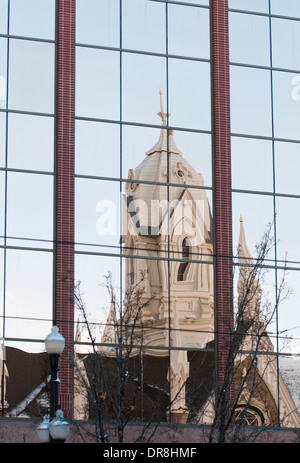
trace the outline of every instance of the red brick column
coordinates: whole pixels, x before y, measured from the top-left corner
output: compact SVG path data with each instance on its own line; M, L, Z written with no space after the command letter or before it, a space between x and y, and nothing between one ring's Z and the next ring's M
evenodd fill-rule
M216 294L215 298L216 312L216 338L217 360L217 376L219 387L223 388L228 356L228 352L233 313L232 268L232 218L231 195L231 162L230 139L230 101L228 23L228 0L212 0L211 5L212 57L212 78L213 98L212 102L213 120L213 155L214 177L214 216L215 238L215 276ZM228 388L226 401L231 402L233 387Z
M66 345L60 361L60 368L59 377L61 382L59 388L59 403L66 417L70 418L72 411L73 387L73 370L72 366L73 354L73 304L72 300L74 267L74 154L74 98L75 66L75 0L57 0L56 5L57 10L56 77L56 181L55 241L55 312L54 317L61 333L65 337Z

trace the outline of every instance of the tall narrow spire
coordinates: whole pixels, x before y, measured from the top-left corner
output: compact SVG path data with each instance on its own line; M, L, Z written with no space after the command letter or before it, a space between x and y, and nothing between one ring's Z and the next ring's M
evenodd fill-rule
M260 314L260 298L261 290L259 281L255 269L255 262L247 244L242 216L240 216L240 225L239 248L238 250L240 266L238 283L237 285L239 301L239 308L240 314L245 320L248 318L252 319L252 322L254 321L254 316ZM254 325L252 324L252 329Z
M167 117L171 116L170 115L170 114L165 113L163 107L163 100L162 93L161 89L159 90L160 96L160 107L161 109L159 113L157 114L161 117L162 121L162 125L166 126L167 124Z
M247 264L245 263L252 264L253 264L253 257L249 249L247 244L245 231L244 229L243 218L241 214L240 219L240 231L239 236L238 253L239 259L241 264Z
M163 151L176 154L182 155L182 153L177 147L174 141L173 134L173 130L166 128L167 124L167 119L171 115L164 112L162 92L160 88L159 92L160 94L160 112L156 114L161 117L162 121L162 127L159 139L157 143L148 151L147 150L146 155L149 155L155 152L161 152Z

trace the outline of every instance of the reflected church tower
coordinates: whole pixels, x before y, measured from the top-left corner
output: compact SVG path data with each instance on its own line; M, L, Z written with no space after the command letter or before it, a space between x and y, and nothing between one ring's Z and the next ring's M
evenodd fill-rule
M202 175L196 171L184 158L182 153L176 145L172 130L166 128L169 115L164 112L161 91L160 100L161 109L158 114L162 121L160 135L157 142L146 154L145 158L136 168L129 170L123 205L123 252L127 257L125 271L127 288L138 283L142 272L146 272L144 301L152 299L142 317L145 325L156 329L148 330L144 344L155 346L169 346L168 329L177 326L179 330L176 336L176 346L185 348L202 348L213 339L214 323L214 306L212 217ZM158 356L161 351L152 349L152 353Z

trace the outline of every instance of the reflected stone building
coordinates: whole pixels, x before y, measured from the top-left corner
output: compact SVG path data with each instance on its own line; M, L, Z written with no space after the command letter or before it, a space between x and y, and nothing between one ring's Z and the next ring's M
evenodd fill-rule
M124 214L123 246L124 254L130 256L126 260L126 287L137 284L141 274L146 271L145 301L152 299L143 316L145 321L156 328L146 344L150 346L169 346L168 331L173 323L179 326L180 348L202 348L213 339L214 323L214 306L212 222L210 207L201 173L196 172L185 159L175 143L172 132L165 128L167 116L161 107L161 115L163 123L159 140L153 148L148 151L142 163L129 173L130 182L127 183ZM166 181L175 186L165 187ZM151 184L144 183L151 179Z
M183 154L176 146L172 131L166 128L166 119L169 115L165 114L161 103L162 128L158 142L147 152L144 160L134 169L129 170L124 206L123 251L127 256L125 270L125 292L142 284L144 288L139 304L144 307L135 329L137 333L144 332L140 339L142 352L150 359L148 367L151 371L151 359L168 357L170 362L167 377L170 389L170 410L175 421L184 422L188 420L198 424L211 424L214 417L215 398L213 388L199 394L206 398L197 411L196 399L188 396L187 388L190 372L190 365L188 353L206 348L214 341L214 293L212 219L209 202L204 186L204 179L184 158ZM235 389L238 399L235 414L237 422L249 426L268 426L276 424L280 412L280 422L287 427L300 427L300 416L293 399L278 369L277 360L272 342L265 332L266 323L260 311L261 290L259 281L252 274L255 263L247 244L243 220L241 216L238 253L240 266L237 288L238 298L238 311L242 311L240 323L243 329L242 338L234 363ZM113 304L104 331L102 342L114 344L115 340L114 330L118 322ZM213 376L214 362L202 362L202 368L205 364L207 379ZM108 348L102 347L102 355L114 356L114 347L108 355ZM166 176L171 185L167 190L164 185ZM199 383L203 380L198 370L197 374ZM193 403L193 413L189 408L189 403ZM126 311L126 299L122 310ZM169 348L176 348L170 354Z

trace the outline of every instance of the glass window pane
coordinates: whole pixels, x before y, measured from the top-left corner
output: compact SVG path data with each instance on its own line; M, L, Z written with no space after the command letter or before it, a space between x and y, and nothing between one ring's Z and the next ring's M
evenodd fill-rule
M299 365L299 355L300 351L299 346L299 340L297 346L296 342L292 344L293 350L291 351L293 355L286 355L288 356L280 355L279 358L279 370L290 392L295 405L291 413L282 413L282 421L281 426L285 427L294 428L297 426L293 420L294 410L298 415L300 411L300 398L298 385L299 383L298 377ZM289 352L288 345L284 352ZM299 339L299 335L300 334L296 333L297 338Z
M19 40L10 39L10 60L9 99L9 108L12 109L32 111L36 112L53 113L54 109L54 48L53 44L33 41Z
M282 261L287 259L289 265L295 265L299 266L300 261L299 236L298 232L300 224L300 198L290 198L276 197L276 213L277 235L277 251L278 259Z
M275 178L276 192L278 193L300 195L299 175L300 165L300 144L296 143L275 142Z
M10 35L17 35L25 37L35 37L45 39L50 39L54 40L55 36L55 0L10 0Z
M44 339L49 334L50 330L52 315L52 298L53 290L52 286L53 276L53 257L51 252L43 252L16 250L7 250L6 297L6 308L5 331L6 337L29 339Z
M6 108L7 106L6 102L7 82L7 39L1 38L0 39L0 108Z
M296 17L300 18L300 5L298 0L284 0L286 1L278 0L271 0L271 13L274 14L286 16Z
M115 47L119 47L119 19L120 15L119 10L119 0L76 0L76 39L77 43Z
M162 3L150 2L146 0L123 0L122 15L122 46L126 49L140 50L159 53L166 53L166 28L165 11L166 7Z
M233 133L243 133L245 134L271 136L272 132L271 103L270 75L269 71L231 66L230 73L231 103L231 129Z
M232 187L235 189L241 189L259 191L273 191L273 171L272 148L272 144L270 141L257 139L233 137L231 139L232 167Z
M300 70L300 54L298 45L300 40L300 25L299 21L287 20L272 18L272 54L273 66L287 69Z
M76 184L75 215L75 232L76 250L107 253L112 254L118 254L120 251L120 203L121 199L119 182L76 178Z
M258 342L260 347L259 351L272 350L277 351L277 327L276 323L277 319L276 292L276 275L275 270L267 259L264 261L262 266L250 267L247 264L243 266L243 259L239 259L239 264L235 268L234 288L235 298L234 306L236 314L241 316L241 312L255 307L257 315L259 315L259 319L263 324L264 331L268 333L268 337L273 349L266 345L263 338L258 336L258 329L249 330L246 336L247 350L256 350ZM251 249L251 253L253 257L254 264L258 255L256 251ZM251 289L253 293L251 296L253 299L250 303L249 293ZM254 282L259 283L259 289L258 289ZM253 316L257 323L256 315ZM261 249L260 256L263 256ZM267 267L269 263L271 267ZM251 279L250 275L255 279Z
M273 72L273 84L274 92L273 90L274 114L274 129L275 137L279 138L300 140L299 124L298 123L300 115L300 76L291 73L279 72Z
M251 253L255 256L256 246L260 241L267 228L268 224L273 223L274 219L274 214L273 197L270 195L246 194L240 193L233 193L232 198L232 215L233 237L233 251L234 255L237 255L240 229L240 219L242 218L248 246ZM272 248L268 257L271 260L267 263L271 264L274 257L274 249Z
M169 111L171 115L169 124L172 126L183 127L194 129L207 130L211 130L211 112L210 63L187 60L175 59L169 59Z
M75 131L75 165L77 174L98 176L103 177L120 177L120 125L97 122L77 120Z
M212 169L211 150L212 152L211 143L211 135L203 133L191 132L180 130L173 130L173 138L178 148L182 153L182 157L190 164L191 168L201 175L203 179L203 184L206 186L212 186ZM188 178L186 181L187 184L192 183Z
M168 54L175 55L187 56L210 59L210 29L209 10L201 8L186 6L169 5L168 14Z
M76 96L75 100L76 106L76 115L96 118L111 119L115 119L119 120L120 108L119 95L120 95L119 72L119 53L105 50L76 47Z
M278 317L279 343L281 348L281 352L290 352L296 354L300 354L300 314L298 302L300 295L300 274L299 270L290 270L284 274L282 270L278 270L278 281L280 282L284 278L289 293L284 301L283 299L280 305L279 304Z
M54 158L53 154L54 150L54 122L53 118L15 114L9 114L8 125L8 167L13 168L33 170L44 171L53 171L53 166Z
M5 166L6 158L6 113L2 112L0 112L0 167L4 167Z
M86 307L87 319L90 324L95 323L100 324L94 327L93 331L97 336L97 341L100 343L104 325L108 317L110 307L111 299L109 292L106 286L106 277L111 274L116 297L120 299L120 290L121 286L120 277L120 262L119 258L115 257L99 255L75 254L75 279L76 285L80 282L80 292ZM75 310L75 319L82 318L82 313L76 305ZM83 325L83 335L81 339L82 342L89 342L86 332Z
M269 11L269 0L229 0L228 4L229 8L255 12L268 13Z
M123 53L123 65L122 116L124 120L129 121L146 123L159 124L159 119L157 115L159 104L159 89L161 89L165 100L166 98L166 59L159 57L146 55Z
M8 0L0 0L0 9L1 13L0 18L0 34L7 34L7 25L8 21L7 20L8 4Z
M4 245L5 225L5 215L6 211L5 204L5 194L6 182L5 173L4 171L0 171L0 205L1 203L0 212L0 245Z
M256 15L251 15L235 13L229 13L229 24L230 56L230 60L234 62L251 64L268 66L270 62L269 26L269 20L267 17L263 17Z
M8 172L8 186L7 233L10 238L7 243L19 246L44 247L52 247L53 231L53 177L46 175L16 173Z

